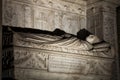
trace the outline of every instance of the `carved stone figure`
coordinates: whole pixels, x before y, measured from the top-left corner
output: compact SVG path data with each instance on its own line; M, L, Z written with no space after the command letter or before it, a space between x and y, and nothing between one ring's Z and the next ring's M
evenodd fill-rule
M51 80L49 79L55 80L65 78L63 80L90 80L110 80L110 76L112 71L113 59L114 55L110 50L110 44L100 39L96 36L92 34L88 31L84 29L80 30L77 34L77 36L72 34L66 33L66 32L59 29L54 30L53 32L38 30L25 28L9 27L4 26L3 31L3 36L4 34L3 41L3 67L4 71L9 71L7 72L12 73L12 72L11 68L15 70L13 73L16 76L12 76L12 78L14 78L18 80L32 80L36 79L43 80ZM90 73L94 76L98 75L99 78L93 77L89 78ZM61 73L62 78L59 76L60 72ZM53 77L56 75L58 77ZM101 77L103 75L106 77ZM83 37L82 33L83 34L85 35ZM35 74L36 75L32 75L30 74ZM9 76L11 77L11 75L7 75ZM69 73L70 75L67 74ZM87 75L85 76L82 75ZM64 76L69 76L67 77Z

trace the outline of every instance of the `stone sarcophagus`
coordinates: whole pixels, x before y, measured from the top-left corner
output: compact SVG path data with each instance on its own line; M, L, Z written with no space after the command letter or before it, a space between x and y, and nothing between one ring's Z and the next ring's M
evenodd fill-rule
M112 71L114 59L114 55L112 47L110 49L110 45L108 43L104 42L92 44L90 42L78 39L77 37L69 34L65 34L60 36L51 34L41 33L33 33L27 32L23 30L22 29L18 31L13 28L7 27L7 29L3 29L3 59L2 57L3 63L3 79L10 78L8 79L23 80L111 80Z

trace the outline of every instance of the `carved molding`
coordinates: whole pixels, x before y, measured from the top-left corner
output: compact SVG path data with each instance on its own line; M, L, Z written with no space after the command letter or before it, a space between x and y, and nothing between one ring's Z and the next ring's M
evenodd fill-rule
M120 5L120 1L118 0L87 0L87 4L89 5L94 4L98 2L102 2L103 1L104 2L111 3L116 5Z
M106 76L92 75L83 75L71 74L57 73L49 73L45 71L41 71L41 72L38 70L24 69L15 68L15 75L17 80L32 80L36 79L37 80L37 79L42 80L58 80L58 79L62 80L60 79L65 80L102 80L100 79L105 80L109 80L112 78L110 76Z

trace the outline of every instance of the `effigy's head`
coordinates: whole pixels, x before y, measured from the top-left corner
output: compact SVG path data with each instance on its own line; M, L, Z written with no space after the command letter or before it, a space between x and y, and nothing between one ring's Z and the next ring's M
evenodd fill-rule
M102 40L95 35L92 34L90 35L87 37L86 36L86 41L87 41L92 44L98 43L102 41Z
M98 43L102 41L102 40L95 35L90 32L89 31L85 29L81 29L81 30L77 32L77 37L78 39L86 41L92 44Z

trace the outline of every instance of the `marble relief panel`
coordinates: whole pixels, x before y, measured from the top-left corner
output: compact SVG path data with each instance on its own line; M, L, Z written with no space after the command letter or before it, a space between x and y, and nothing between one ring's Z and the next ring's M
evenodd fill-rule
M80 16L75 15L71 14L67 15L69 14L65 14L64 16L63 14L62 23L62 29L69 33L71 33L76 34L80 29L80 23L81 25L80 20Z
M65 30L67 32L74 34L76 34L78 30L82 27L82 28L86 27L86 19L85 6L68 2L67 1L57 0L13 0L15 1L9 0L4 0L3 3L4 1L3 8L4 6L3 15L3 25L7 25L21 27L34 28L39 29L52 31L56 28L59 28Z
M34 25L34 21L33 23L34 19L33 12L33 8L31 6L25 5L24 8L24 13L25 23L25 27L26 27L32 28Z
M33 25L32 21L33 23L32 18L32 7L28 5L22 4L12 1L8 0L4 0L3 4L4 2L3 6L4 10L3 11L3 25L15 26L20 27L32 27Z
M84 18L85 17L78 16L80 15L64 12L55 10L51 10L44 8L42 8L38 7L40 8L35 8L34 19L34 28L45 30L53 31L55 28L59 28L69 33L71 33L76 34L79 29L80 31L80 27L84 25L81 24L82 20L85 21Z
M78 30L80 30L82 24L81 23L81 19L84 19L78 15L74 14L66 13L67 12L62 12L58 11L60 12L55 12L55 28L58 28L62 29L67 32L70 33L76 34Z
M39 29L46 30L50 30L48 31L54 30L54 13L56 13L52 10L51 10L44 8L38 7L34 7L34 28Z
M85 5L86 7L86 2L84 1L81 2L84 4L76 4L72 3L62 0L15 0L17 1L25 3L33 4L38 6L47 7L48 8L61 10L71 12L80 14L85 15L85 7L86 9ZM78 2L78 1L77 0L77 2Z
M79 23L80 24L79 20L79 16L72 14L64 13L62 17L62 21L61 19L62 23L62 26L61 26L63 30L64 30L69 33L73 33L74 31L74 35L77 31L77 29L78 31L80 27ZM76 28L75 29L75 27L76 27Z
M17 20L15 20L16 16L15 8L17 8L13 6L17 6L10 1L6 0L4 0L3 3L4 3L3 6L4 10L3 11L3 25L9 25L16 26L17 24ZM5 5L4 6L4 4L5 4ZM13 7L14 7L14 8L13 9Z
M53 6L54 7L57 9L66 11L79 14L82 15L86 15L85 11L86 13L86 7L84 6L79 5L67 2L61 1L60 2L58 1L56 2L55 3ZM58 5L58 3L59 3L59 4Z
M46 70L47 68L47 66L48 54L46 54L43 52L42 52L35 50L30 50L18 47L14 47L15 51L14 49L14 65L15 67L19 67L29 69L41 69Z

